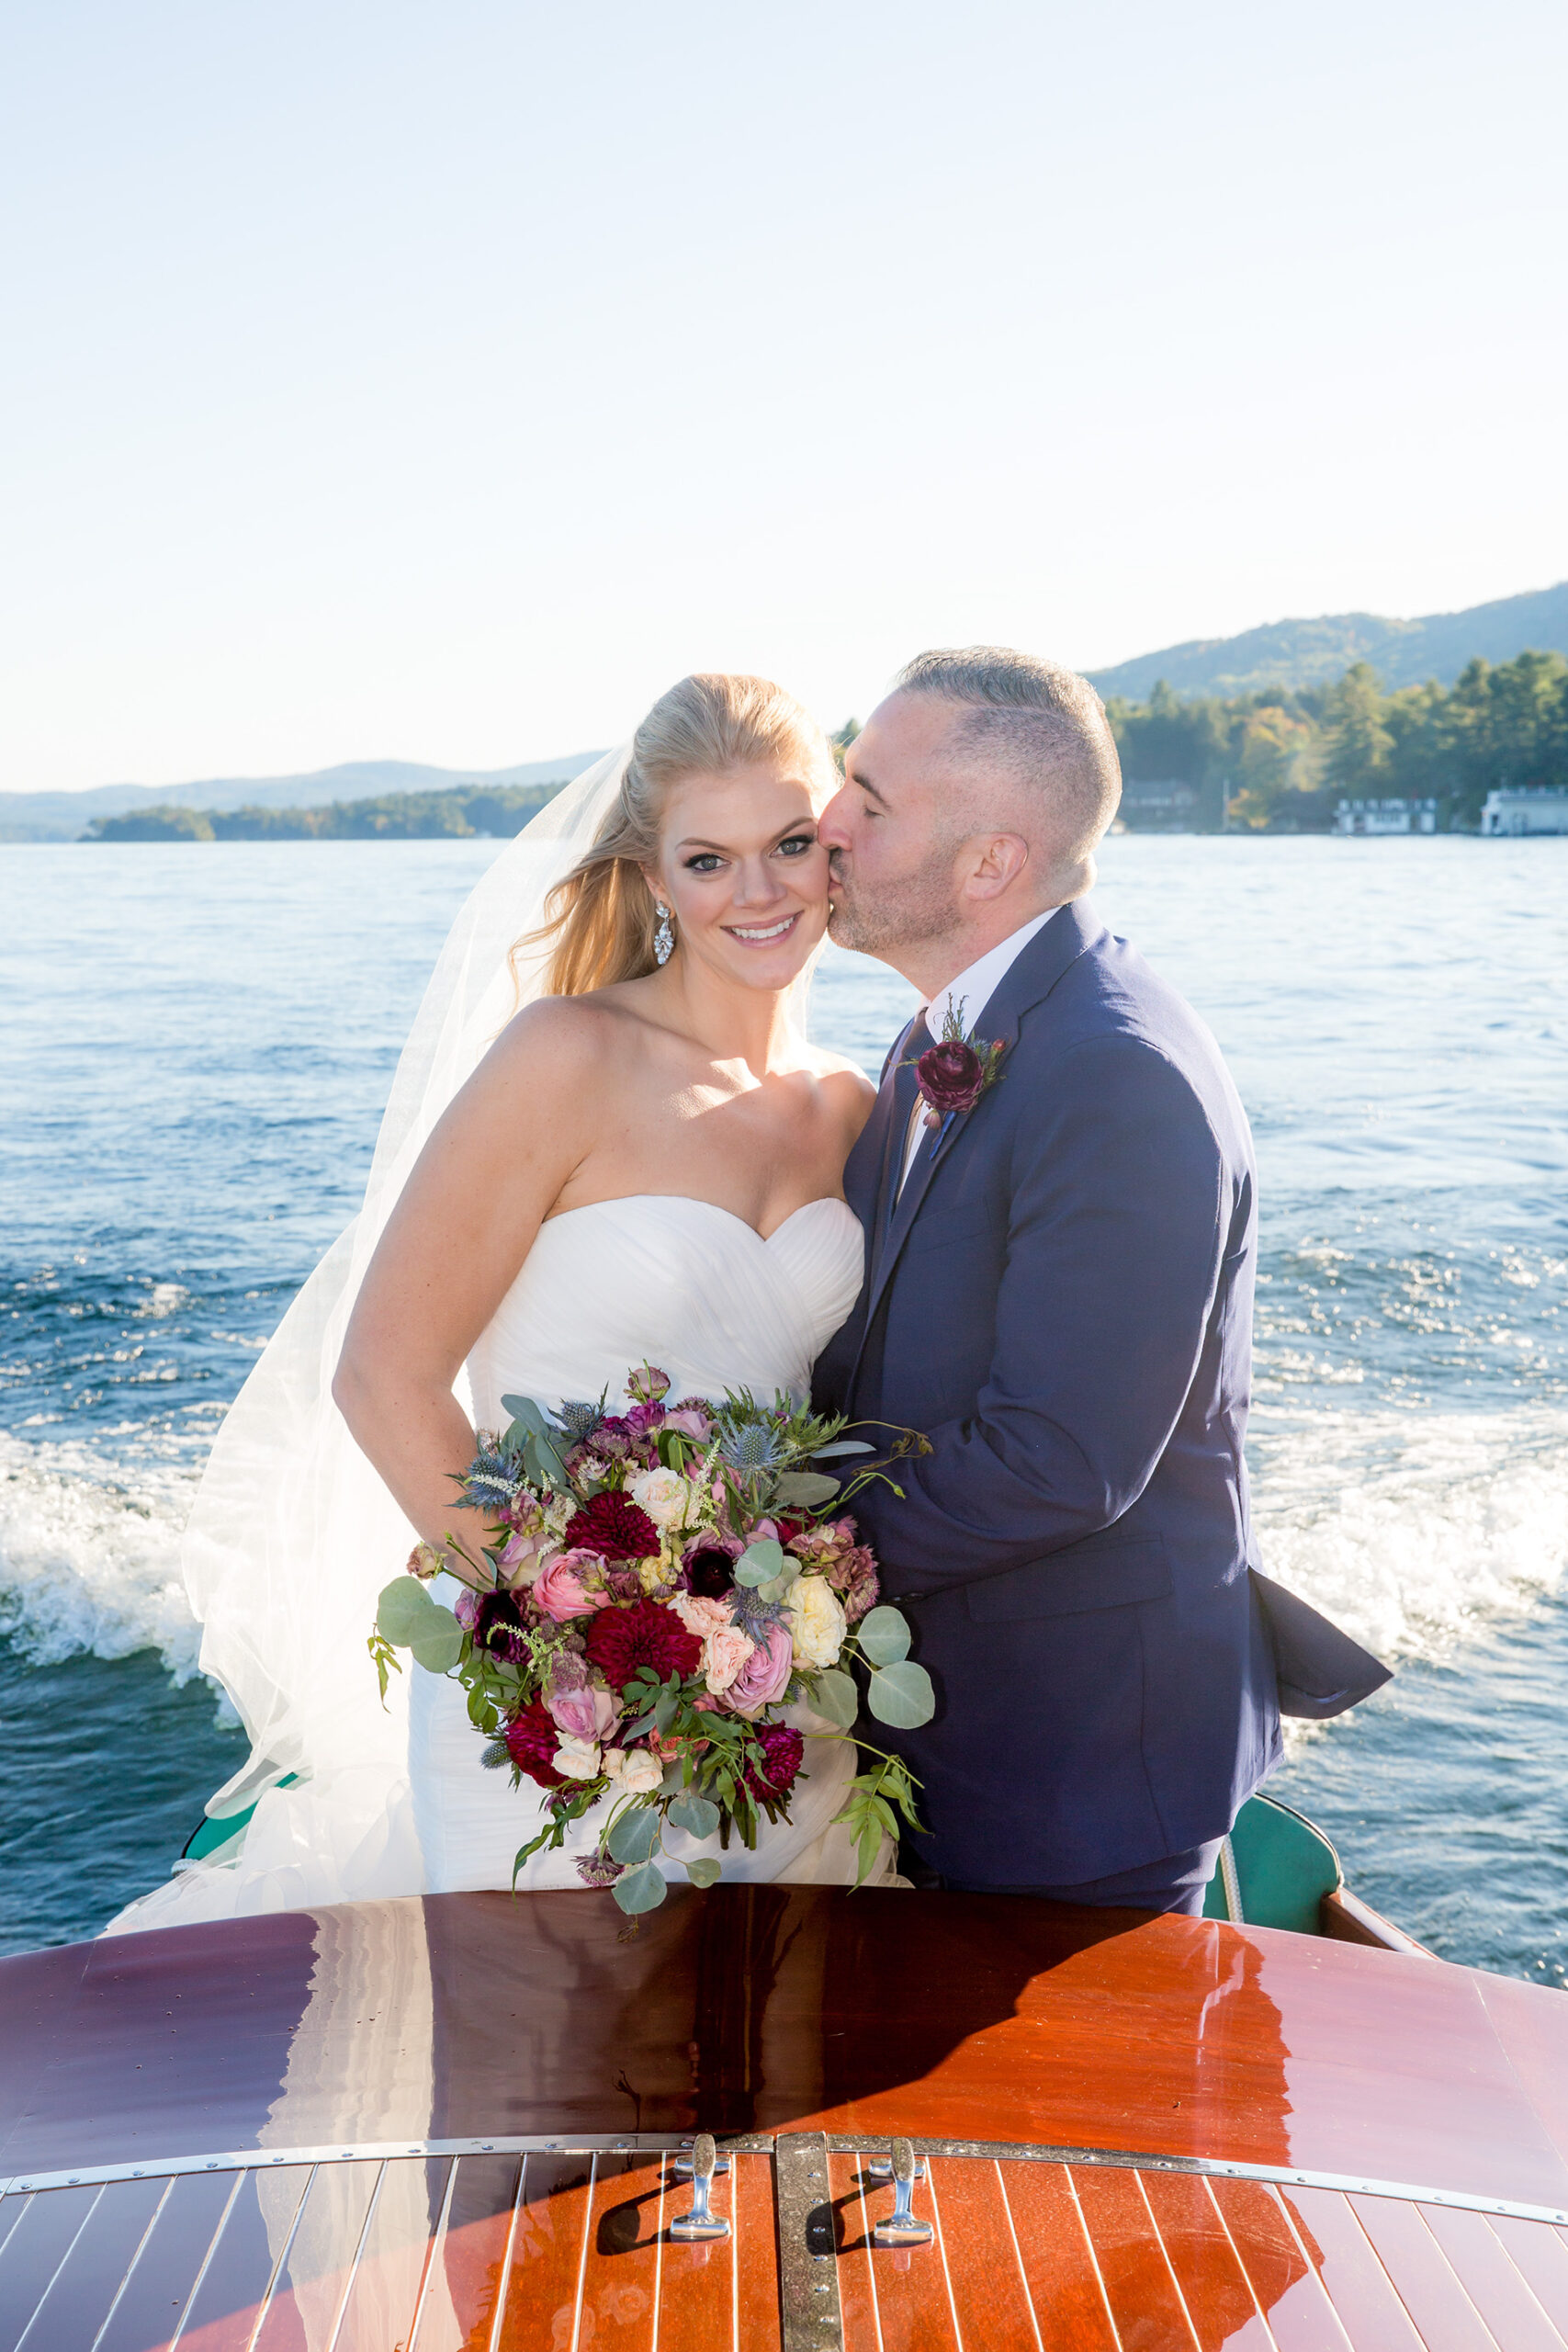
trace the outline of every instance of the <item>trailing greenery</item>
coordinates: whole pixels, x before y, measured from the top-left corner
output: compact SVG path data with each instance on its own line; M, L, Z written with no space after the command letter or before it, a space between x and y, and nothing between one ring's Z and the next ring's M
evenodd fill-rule
M1128 784L1175 782L1190 786L1198 796L1198 822L1258 831L1326 831L1342 797L1434 798L1439 828L1474 829L1490 789L1519 785L1568 785L1568 661L1559 652L1526 651L1501 666L1472 660L1450 688L1434 682L1385 693L1370 663L1357 662L1332 685L1294 689L1269 687L1232 697L1180 698L1161 680L1144 704L1113 697L1107 706ZM1136 790L1130 791L1123 812L1136 823Z
M563 787L566 778L536 785L504 786L458 786L423 793L394 794L313 808L246 807L230 810L198 810L178 806L156 806L124 815L92 820L82 839L107 842L155 842L233 840L370 839L513 836Z

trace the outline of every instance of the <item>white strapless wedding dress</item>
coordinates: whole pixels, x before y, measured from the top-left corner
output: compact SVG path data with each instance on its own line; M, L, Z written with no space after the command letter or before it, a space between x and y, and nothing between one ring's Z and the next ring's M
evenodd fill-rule
M672 1396L719 1396L726 1388L808 1396L813 1361L852 1308L863 1280L863 1235L854 1214L837 1197L808 1203L765 1238L732 1213L688 1196L649 1194L616 1199L562 1213L547 1221L468 1363L476 1420L486 1429L505 1426L502 1395L527 1395L552 1408L568 1399L595 1400L604 1389L624 1409L626 1373L649 1361L670 1375ZM410 1699L409 1767L413 1815L429 1892L509 1887L516 1851L546 1823L544 1792L485 1767L459 1685L413 1668ZM803 1770L792 1791L790 1821L761 1825L753 1851L733 1839L721 1858L726 1881L852 1882L856 1857L846 1827L832 1824L856 1767L852 1742L808 1736ZM532 1856L516 1881L520 1889L581 1884L575 1863L598 1843L598 1812L573 1825L562 1849ZM664 1875L684 1883L684 1860L720 1849L667 1831ZM435 1598L456 1599L456 1580L438 1578ZM790 1719L809 1735L817 1719L796 1708Z
M650 1361L669 1374L674 1395L719 1396L728 1388L807 1396L814 1360L852 1307L863 1277L863 1235L854 1214L837 1197L807 1204L765 1239L743 1220L712 1204L683 1196L646 1193L592 1204L550 1218L467 1364L466 1385L478 1427L504 1426L503 1394L528 1395L548 1407L608 1395L624 1405L626 1372ZM408 1664L406 1749L400 1732L382 1761L357 1764L352 1755L297 1784L263 1793L239 1852L181 1871L111 1922L109 1933L349 1900L510 1887L515 1853L543 1824L542 1792L482 1766L483 1743L469 1723L460 1687ZM787 1823L761 1826L754 1851L733 1842L720 1857L726 1880L852 1883L856 1858L845 1828L833 1823L856 1765L849 1741L811 1735L815 1719L796 1710L792 1719L809 1736ZM575 1860L595 1846L599 1822L592 1813L556 1852L534 1856L518 1880L519 1887L581 1886ZM685 1858L719 1848L668 1834L665 1875L683 1882ZM872 1881L885 1881L894 1867L890 1844ZM387 1551L381 1582L395 1575L401 1555ZM453 1580L439 1578L437 1598L455 1598ZM348 1654L333 1670L355 1671Z

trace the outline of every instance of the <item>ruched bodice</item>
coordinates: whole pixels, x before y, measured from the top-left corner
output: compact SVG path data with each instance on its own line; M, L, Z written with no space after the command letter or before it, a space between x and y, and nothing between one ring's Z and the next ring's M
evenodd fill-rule
M641 1194L596 1203L556 1216L544 1224L519 1274L468 1361L474 1408L478 1422L491 1429L505 1420L502 1395L522 1393L552 1407L566 1399L621 1398L626 1371L648 1360L670 1374L674 1395L713 1395L745 1386L764 1396L786 1389L805 1399L814 1359L851 1311L862 1281L864 1239L859 1221L841 1199L828 1197L804 1204L765 1238L744 1220L712 1203L680 1195Z

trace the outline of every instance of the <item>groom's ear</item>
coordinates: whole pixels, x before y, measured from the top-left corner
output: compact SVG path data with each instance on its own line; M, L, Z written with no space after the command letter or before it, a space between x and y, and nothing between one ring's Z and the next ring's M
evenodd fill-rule
M1030 861L1029 844L1021 836L1009 832L973 836L967 844L960 882L964 894L973 899L987 901L995 899L1015 883Z

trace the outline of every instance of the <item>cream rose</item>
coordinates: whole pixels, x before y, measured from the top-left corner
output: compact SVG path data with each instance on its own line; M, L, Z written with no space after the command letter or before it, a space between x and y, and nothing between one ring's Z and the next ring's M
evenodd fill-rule
M602 1770L601 1751L597 1741L570 1735L562 1737L553 1758L554 1767L567 1778L585 1781L597 1778Z
M659 1758L645 1747L624 1751L624 1760L619 1777L622 1787L630 1794L646 1794L658 1788L663 1777L663 1766Z
M846 1633L846 1616L839 1599L823 1577L805 1574L796 1579L786 1597L786 1608L795 1663L815 1671L836 1664Z
M660 1467L649 1470L633 1481L628 1490L633 1502L662 1531L682 1527L693 1500L691 1485L674 1470Z

